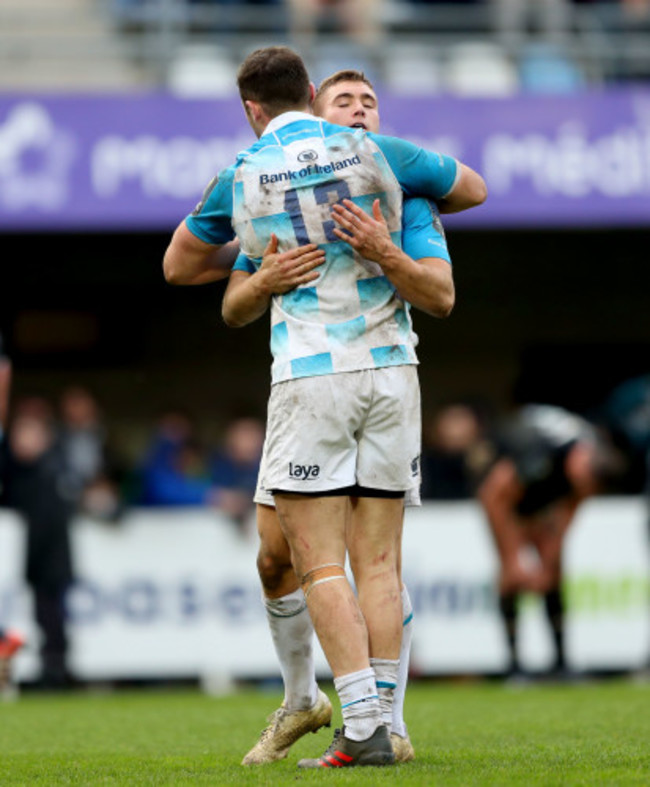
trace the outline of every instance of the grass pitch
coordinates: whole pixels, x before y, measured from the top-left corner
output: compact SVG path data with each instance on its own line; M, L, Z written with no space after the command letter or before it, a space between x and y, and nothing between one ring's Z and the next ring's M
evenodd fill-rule
M256 739L267 715L282 701L279 694L248 690L221 698L211 698L192 691L123 691L102 695L81 692L64 695L24 694L17 702L0 704L0 785L287 785L331 782L359 785L395 784L418 785L650 785L650 684L613 681L604 683L574 686L545 685L515 689L496 684L446 684L412 683L408 689L406 714L417 759L412 763L379 769L361 768L338 771L297 771L299 757L320 755L331 742L331 729L306 737L293 747L285 761L251 769L239 766L240 760ZM334 725L340 725L340 714L335 710Z

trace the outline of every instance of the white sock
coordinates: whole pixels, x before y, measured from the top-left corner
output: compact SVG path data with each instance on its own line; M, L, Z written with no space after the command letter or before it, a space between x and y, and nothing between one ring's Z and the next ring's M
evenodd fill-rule
M406 738L408 734L403 714L406 689L408 680L410 654L413 631L413 610L410 598L406 586L403 586L401 595L402 601L403 624L402 639L400 654L400 665L397 680L397 684L394 694L392 708L392 732Z
M297 590L277 599L264 598L267 617L275 648L280 664L285 693L285 705L288 710L304 710L312 707L317 699L318 688L315 675L313 648L313 627L302 589Z
M393 699L396 687L400 661L375 658L370 658L370 665L374 669L379 699L382 723L387 726L389 733L392 728L392 711Z
M339 677L334 679L334 685L340 699L343 721L345 728L345 736L356 741L365 740L370 737L381 723L381 715L374 671L372 667Z

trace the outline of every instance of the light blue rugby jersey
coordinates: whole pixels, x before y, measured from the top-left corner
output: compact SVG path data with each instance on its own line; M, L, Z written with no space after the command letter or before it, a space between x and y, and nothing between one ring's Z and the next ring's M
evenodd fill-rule
M207 243L222 244L238 235L243 255L259 262L272 232L278 236L280 252L310 242L325 248L326 258L317 281L272 299L271 318L272 383L308 376L417 363L408 308L383 275L380 266L359 256L349 245L335 237L330 205L346 196L368 212L377 197L395 243L401 246L402 194L425 194L434 199L446 196L454 187L458 172L455 159L428 152L404 140L333 125L307 114L292 112L274 118L256 144L238 155L235 165L223 171L207 188L202 201L186 220L189 230Z
M402 248L407 255L415 260L427 257L437 257L443 259L452 264L438 207L433 201L423 198L405 198L403 205L403 217Z
M427 257L438 257L452 264L438 208L432 201L424 198L405 198L403 205L402 247L406 254L415 260ZM391 303L399 308L403 308L410 332L409 344L414 351L419 339L413 330L410 314L410 304L401 299L388 279L384 276L387 290L392 289L394 294ZM232 270L239 270L253 275L260 267L262 259L253 260L240 252ZM373 335L366 333L365 339L372 345Z

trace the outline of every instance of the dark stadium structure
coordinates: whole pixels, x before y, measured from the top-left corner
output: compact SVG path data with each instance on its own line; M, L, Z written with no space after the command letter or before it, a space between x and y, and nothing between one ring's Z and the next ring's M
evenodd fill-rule
M36 391L54 395L70 377L95 389L108 406L107 417L119 434L121 425L148 418L157 410L181 401L203 423L216 424L244 405L263 415L269 388L268 322L265 318L242 330L227 329L219 312L224 283L202 287L174 288L163 282L161 260L169 234L4 234L7 285L0 288L1 326L16 368L15 395ZM420 337L419 351L424 411L455 398L479 398L499 408L531 400L560 404L583 413L592 410L619 382L647 371L650 354L650 321L648 315L650 229L555 231L449 231L458 301L452 315L442 322L413 311L414 326Z

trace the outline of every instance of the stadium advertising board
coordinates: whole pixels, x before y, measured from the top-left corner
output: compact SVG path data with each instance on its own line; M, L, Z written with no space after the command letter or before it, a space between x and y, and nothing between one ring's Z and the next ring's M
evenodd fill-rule
M183 100L164 94L114 96L11 95L0 96L0 229L20 231L37 230L170 230L194 205L214 173L233 162L236 153L254 142L238 99ZM562 96L527 95L500 99L462 99L445 96L430 98L381 95L383 132L409 138L425 147L456 156L484 174L491 197L480 209L446 219L449 226L487 227L646 226L650 223L650 91L640 87Z
M73 546L79 580L68 596L72 648L71 663L76 675L84 680L201 678L208 686L224 686L234 678L277 677L278 668L266 620L255 564L257 542L254 532L243 538L229 521L215 512L197 510L133 511L117 526L79 520L74 527ZM500 673L506 663L506 646L495 593L497 558L480 509L471 502L434 504L408 510L404 536L404 575L414 607L412 667L416 675ZM640 498L603 498L586 502L570 531L566 552L567 654L572 667L587 670L623 670L643 667L650 653L649 572L644 503ZM28 644L17 660L18 676L28 680L38 671L38 636L31 618L31 596L22 581L24 538L20 521L7 511L0 513L0 620L27 633ZM552 656L551 638L540 602L532 596L525 603L522 618L522 663L532 670L547 668ZM324 677L330 675L323 653L317 649L317 668Z

